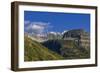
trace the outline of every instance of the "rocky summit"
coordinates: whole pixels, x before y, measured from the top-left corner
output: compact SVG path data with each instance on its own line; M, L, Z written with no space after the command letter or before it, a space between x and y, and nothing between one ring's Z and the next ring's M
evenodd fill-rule
M77 43L80 47L89 48L90 44L90 37L89 33L82 29L75 29L73 30L69 30L68 32L64 33L63 37L62 38L62 39L67 40L72 40L77 42Z

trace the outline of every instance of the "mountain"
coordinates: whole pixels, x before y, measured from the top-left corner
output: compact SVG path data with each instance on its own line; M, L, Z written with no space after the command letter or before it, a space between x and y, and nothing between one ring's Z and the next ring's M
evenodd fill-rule
M48 33L47 34L47 39L50 40L57 39L61 39L62 38L62 34L58 32L50 32Z
M80 47L78 43L76 41L70 40L64 40L60 41L60 42L62 46L60 49L61 53L61 55L67 59L80 59L89 58L90 56L90 50L86 50L84 47Z
M42 43L42 45L43 45L53 51L59 54L65 58L63 59L75 59L88 58L90 57L90 50L86 50L85 48L81 47L78 46L77 42L76 42L72 40L64 40L60 39L62 40L49 40Z
M62 37L62 39L67 40L73 40L77 42L78 44L78 46L83 47L88 50L90 47L89 48L90 44L90 37L89 33L82 29L72 29L74 30L69 30L69 31L64 33Z
M89 37L89 33L87 32L83 29L72 29L74 30L70 30L66 32L64 32L63 36L62 34L63 38L71 37L74 38L81 38L81 34L83 36Z
M61 39L62 38L62 34L58 32L49 32L46 34L39 34L29 33L25 33L25 35L29 37L33 40L37 41L38 42L43 42L48 40L57 39Z
M89 48L90 44L90 40L89 37L90 39L88 32L84 31L86 30L80 29L75 29L67 31L62 34L62 38L60 39L54 39L50 40L52 39L43 42L42 44L46 47L55 52L61 55L66 59L76 59L85 58L89 58L90 56L90 46Z
M37 41L38 42L43 42L47 40L47 36L42 34L38 34L28 33L24 33L24 35L32 39L33 40Z
M25 46L24 44L25 50L25 61L32 61L53 60L69 59L83 59L90 58L90 37L89 33L82 29L72 29L74 30L65 31L61 33L55 32L50 32L45 35L37 35L31 34L33 35L27 34L25 34L24 40Z
M55 52L54 52L49 49L45 47L39 43L33 40L26 36L24 38L24 44L25 42L24 47L25 47L24 58L25 61L37 61L50 60L58 60L61 59L59 60L64 59L63 57Z

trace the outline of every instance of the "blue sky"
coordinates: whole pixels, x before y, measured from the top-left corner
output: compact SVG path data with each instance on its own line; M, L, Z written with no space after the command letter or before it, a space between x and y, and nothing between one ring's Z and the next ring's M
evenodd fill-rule
M72 13L65 13L51 12L44 12L30 11L24 11L24 30L29 32L33 31L37 31L42 33L45 32L51 32L49 31L58 32L63 32L64 30L79 29L83 29L88 32L90 32L90 14L86 14ZM31 30L28 30L29 29Z

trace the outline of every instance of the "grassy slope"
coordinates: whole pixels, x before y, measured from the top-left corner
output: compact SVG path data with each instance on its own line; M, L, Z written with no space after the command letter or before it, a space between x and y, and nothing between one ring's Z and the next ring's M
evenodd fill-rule
M25 54L24 59L26 61L35 61L48 60L56 60L63 59L63 57L54 52L43 46L39 43L30 39L31 38L25 37L24 36L24 40L25 46L24 44L25 49L24 56Z

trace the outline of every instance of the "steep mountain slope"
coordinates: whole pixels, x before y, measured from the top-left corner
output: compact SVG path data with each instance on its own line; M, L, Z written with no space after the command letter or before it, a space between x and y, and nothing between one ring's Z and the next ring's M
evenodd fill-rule
M45 47L39 43L35 41L34 41L29 38L25 36L24 39L24 50L25 48L24 55L24 61L36 61L49 60L56 60L63 59L63 57L56 53Z

